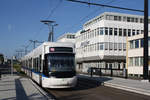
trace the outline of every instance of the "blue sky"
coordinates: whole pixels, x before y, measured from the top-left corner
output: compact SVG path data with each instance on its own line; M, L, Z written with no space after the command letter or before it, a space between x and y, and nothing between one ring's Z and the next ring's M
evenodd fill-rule
M23 49L22 45L27 45L30 43L29 40L34 39L32 40L47 41L48 37L48 33L49 31L47 26L40 22L40 20L44 20L46 19L51 20L55 20L58 25L59 23L59 25L55 27L55 39L66 32L76 32L81 29L83 24L90 19L106 11L113 12L117 12L133 14L143 15L143 13L134 12L121 10L117 9L107 8L95 6L90 6L83 4L76 3L65 1L67 0L0 0L0 53L2 53L6 56L10 57L16 53L15 51L19 49ZM89 0L92 2L106 4L136 9L143 9L144 7L144 0ZM29 45L28 51L32 49L33 45ZM81 0L84 1L90 1L88 0Z

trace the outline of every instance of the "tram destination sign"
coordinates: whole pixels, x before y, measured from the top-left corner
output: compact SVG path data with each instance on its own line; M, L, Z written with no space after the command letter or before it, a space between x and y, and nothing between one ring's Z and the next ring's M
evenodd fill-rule
M51 52L73 52L73 49L70 47L50 47L49 50Z

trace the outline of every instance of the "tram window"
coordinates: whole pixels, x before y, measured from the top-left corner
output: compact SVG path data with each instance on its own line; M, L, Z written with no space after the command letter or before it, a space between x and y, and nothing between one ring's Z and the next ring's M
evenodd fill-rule
M62 69L60 70L74 69L75 68L74 63L74 55L71 55L67 54L69 55L65 54L54 54L47 57L48 58L48 62L46 63L48 63L48 67L49 71L55 70L59 70Z

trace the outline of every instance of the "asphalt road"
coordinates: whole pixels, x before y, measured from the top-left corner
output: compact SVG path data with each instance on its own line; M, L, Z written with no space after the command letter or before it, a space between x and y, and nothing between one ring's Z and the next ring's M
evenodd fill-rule
M57 100L150 100L150 97L148 96L143 95L130 92L126 91L113 88L107 87L100 85L101 86L93 85L88 85L86 81L85 84L83 81L79 80L79 84L74 88L70 89L48 89L49 92L56 97Z

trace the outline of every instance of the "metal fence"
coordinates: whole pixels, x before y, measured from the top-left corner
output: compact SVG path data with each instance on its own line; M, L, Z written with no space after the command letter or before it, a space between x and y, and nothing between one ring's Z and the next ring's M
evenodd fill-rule
M2 65L1 63L0 68L0 74L11 74L11 66L7 65Z
M114 77L112 76L118 77L122 77L127 78L128 74L127 76L127 69L113 69L99 68L95 68L91 67L89 71L88 69L88 73L92 76L91 77L94 75L105 76L109 76Z

